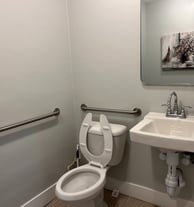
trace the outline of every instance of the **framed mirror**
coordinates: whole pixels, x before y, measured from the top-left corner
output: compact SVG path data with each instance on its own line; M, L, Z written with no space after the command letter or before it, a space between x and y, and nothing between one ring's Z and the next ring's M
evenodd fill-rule
M149 85L194 85L194 0L141 0L141 79L144 84Z

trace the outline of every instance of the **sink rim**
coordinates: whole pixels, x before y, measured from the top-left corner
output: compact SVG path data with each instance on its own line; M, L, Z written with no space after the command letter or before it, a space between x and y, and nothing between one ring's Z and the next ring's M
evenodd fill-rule
M174 135L170 135L161 133L153 132L144 131L143 128L150 124L154 122L152 119L146 118L147 119L143 119L137 127L139 129L134 128L134 133L137 130L139 130L138 133L145 134L152 136L156 136L164 138L177 139L182 139L180 140L184 139L180 137L182 136ZM194 142L194 138L188 137L186 137L185 135L184 140L193 140ZM184 122L193 123L194 125L194 121L189 120L185 120ZM178 123L179 121L179 120L181 121L179 122L183 122L180 120L181 119L177 120ZM161 119L159 118L158 118L156 119ZM133 132L133 129L132 130ZM166 137L163 137L164 136Z
M156 119L169 120L167 121L178 123L193 123L194 125L194 116L189 116L188 118L184 119L168 117L166 117L164 113L149 112L144 118L144 119L137 124L131 129L129 130L130 132L130 139L135 142L143 144L145 144L161 148L179 151L189 151L194 152L194 137L185 136L184 138L181 136L175 135L161 134L156 132L152 132L142 131L142 128L148 125Z

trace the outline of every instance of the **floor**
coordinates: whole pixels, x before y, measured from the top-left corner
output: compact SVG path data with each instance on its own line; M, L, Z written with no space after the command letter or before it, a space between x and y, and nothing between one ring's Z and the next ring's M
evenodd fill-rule
M142 201L137 199L120 194L118 198L113 198L111 195L112 192L108 190L105 190L105 195L104 195L106 203L108 204L108 207L158 207L158 206ZM63 201L57 200L59 199L55 199L52 201L47 205L44 207L66 207L66 206Z

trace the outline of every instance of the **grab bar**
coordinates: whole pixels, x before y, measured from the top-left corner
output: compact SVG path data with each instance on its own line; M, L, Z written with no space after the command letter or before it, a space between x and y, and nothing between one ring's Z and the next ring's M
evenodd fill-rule
M141 113L141 109L137 108L132 109L134 110L129 110L115 109L99 108L93 107L89 107L85 104L81 104L81 109L84 111L93 111L110 112L124 114L131 114L135 115L140 116L142 112Z
M55 116L58 116L60 114L60 110L59 108L55 108L53 112L43 115L39 116L29 119L23 121L8 125L1 127L0 128L0 132L8 131L9 130L22 126L35 122L45 119Z

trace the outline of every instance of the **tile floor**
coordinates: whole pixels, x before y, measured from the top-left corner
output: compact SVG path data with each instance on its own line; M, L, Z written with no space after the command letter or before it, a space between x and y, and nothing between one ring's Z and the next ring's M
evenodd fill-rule
M105 190L105 193L104 198L109 207L158 207L158 206L140 200L130 197L120 194L118 198L113 198L111 195L112 192L108 190ZM52 201L47 205L44 207L67 207L64 202L57 199L55 199Z

